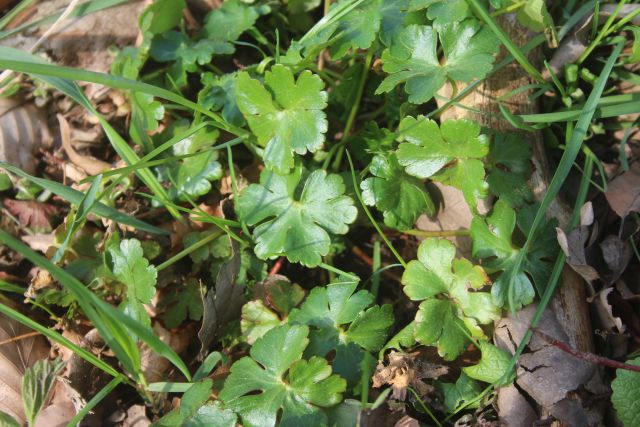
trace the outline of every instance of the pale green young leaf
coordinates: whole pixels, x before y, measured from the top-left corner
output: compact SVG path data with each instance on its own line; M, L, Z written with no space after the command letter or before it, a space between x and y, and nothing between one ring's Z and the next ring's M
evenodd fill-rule
M37 362L26 370L22 379L21 392L25 416L30 426L34 425L34 421L45 403L50 392L55 384L56 379L64 364L60 359L49 360L48 358Z
M156 0L147 7L141 14L139 18L140 26L146 28L146 30L153 34L160 34L172 29L178 25L182 19L182 12L186 5L184 0ZM143 26L143 21L146 24Z
M404 166L407 173L422 179L428 178L461 189L468 204L475 207L477 198L484 198L488 191L488 185L485 181L485 172L482 160L489 152L489 139L481 133L479 124L465 119L445 121L439 126L433 121L420 116L418 118L406 117L400 124L398 131L400 135L399 139L404 142L400 144L397 153L399 163Z
M337 375L332 375L331 366L322 358L314 357L309 360L302 360L303 352L308 343L308 327L301 325L284 325L271 330L255 342L250 351L250 355L235 362L219 396L227 408L240 414L242 424L248 427L274 427L279 417L279 425L283 427L304 426L322 426L327 424L327 417L319 408L332 406L339 403L346 388L346 382Z
M296 80L291 69L281 65L277 65L265 73L264 85L257 80L253 79L245 72L239 73L236 84L236 90L238 106L261 145L265 146L264 159L266 165L279 173L288 173L294 166L294 153L301 155L316 151L322 147L328 126L326 116L323 110L327 105L327 94L323 89L324 85L321 79L309 71L303 71Z
M383 70L389 74L377 89L377 93L389 92L403 82L411 103L420 104L428 102L448 80L467 83L473 80L485 77L492 67L493 57L498 45L491 31L480 27L476 20L467 20L463 22L448 24L438 28L419 25L411 25L405 28L394 37L389 47L382 53ZM439 46L443 49L444 61L440 60L437 53Z
M612 381L611 386L613 392L611 400L618 416L625 426L635 426L640 425L640 373L622 369L616 369L616 378ZM632 365L640 366L640 357L626 362Z
M261 174L260 184L253 184L244 189L238 199L236 210L240 219L251 226L257 225L252 233L256 244L254 251L260 259L274 258L284 254L290 262L299 262L307 266L315 266L321 262L321 257L328 254L331 242L330 234L347 234L348 225L355 221L357 210L352 199L345 195L345 184L339 175L329 175L323 170L316 170L310 174L303 185L301 193L296 192L301 183L301 168L297 167L291 174L283 176L266 169ZM294 194L301 194L297 201Z
M149 264L148 260L144 256L142 247L139 241L135 239L127 239L120 242L119 246L111 247L109 251L113 263L112 267L112 271L116 279L126 286L126 300L124 304L124 311L132 317L145 325L150 325L150 321L143 305L150 303L156 292L155 285L156 284L157 272L154 266Z
M489 323L500 318L500 310L493 302L490 294L479 290L490 283L483 269L479 266L473 266L467 259L455 259L455 247L449 240L431 238L423 241L418 250L418 260L410 261L402 277L405 293L414 301L423 301L416 316L414 333L417 341L427 345L437 345L439 354L447 360L453 360L463 351L468 341L465 330L469 331L475 337L486 338L479 325Z
M254 301L250 301L243 305L241 315L241 319L240 324L243 337L250 344L254 344L257 339L261 337L269 331L283 323L279 316L270 309L259 299Z
M361 182L362 195L364 202L370 206L375 206L383 213L384 221L387 226L403 230L411 229L419 216L424 213L431 215L436 211L434 204L422 181L407 174L399 163L395 153L387 156L379 155L375 156L371 162L369 170L373 176Z
M478 342L482 355L478 364L472 366L464 367L463 372L471 378L499 386L505 385L511 381L510 379L505 382L498 382L503 378L509 367L511 356L508 352L485 341Z

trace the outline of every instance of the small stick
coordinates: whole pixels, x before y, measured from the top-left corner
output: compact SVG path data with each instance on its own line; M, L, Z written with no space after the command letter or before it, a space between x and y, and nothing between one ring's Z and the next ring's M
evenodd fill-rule
M575 357L589 362L593 364L632 371L640 373L640 366L637 366L624 363L611 359L586 352L580 351L571 347L565 343L558 340L542 332L537 328L533 328L533 331L539 335L546 342Z
M373 265L373 259L359 248L360 247L354 246L351 249L354 255L355 255L368 265L371 266ZM401 278L395 274L387 270L383 270L382 274L400 283L401 282Z
M40 332L30 332L18 336L7 339L0 341L0 346L7 344L24 339L38 335L40 335Z

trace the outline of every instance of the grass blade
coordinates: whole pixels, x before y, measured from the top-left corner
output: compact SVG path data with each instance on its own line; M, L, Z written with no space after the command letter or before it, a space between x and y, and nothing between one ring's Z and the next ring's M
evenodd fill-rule
M0 303L0 313L40 333L51 340L73 351L79 357L110 375L116 377L121 376L121 374L111 366L97 357L89 351L83 348L78 346L54 330L41 325L28 317L4 304Z
M212 119L218 127L237 136L246 136L249 132L229 124L217 114L182 96L168 90L149 84L112 75L49 64L38 58L16 49L0 46L0 68L5 68L18 72L22 72L42 79L47 78L53 78L66 81L67 85L74 81L82 81L95 83L118 89L142 92L180 105L192 111L200 113Z
M598 102L603 92L612 69L624 46L624 41L619 41L605 65L588 98L584 108L580 114L576 126L571 135L564 152L534 219L526 241L515 260L513 268L503 274L508 274L508 290L509 308L515 315L515 293L513 280L515 272L519 271L523 261L532 243L533 239L544 219L547 209L560 190L571 169L580 150L585 137L596 110Z
M0 168L4 169L12 173L30 181L58 196L70 203L77 206L81 203L84 197L83 193L60 183L46 179L32 176L12 165L0 161ZM94 214L114 221L118 223L124 224L149 233L156 234L169 234L169 231L154 226L130 216L100 202L96 202L92 209Z
M171 362L190 380L191 376L187 367L177 354L165 343L155 336L151 330L99 298L85 287L81 282L69 273L38 254L5 232L0 229L0 241L15 251L21 254L34 264L50 272L52 276L74 295L85 314L98 330L105 341L116 354L127 370L136 375L140 376L140 354L138 348L125 327L127 328L152 349Z

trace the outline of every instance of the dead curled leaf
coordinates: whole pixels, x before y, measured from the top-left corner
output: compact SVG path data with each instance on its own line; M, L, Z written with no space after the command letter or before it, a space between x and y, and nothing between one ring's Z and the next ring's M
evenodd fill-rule
M76 152L72 145L71 138L71 132L69 124L62 114L58 114L57 116L60 128L61 139L62 145L71 162L91 175L96 175L106 170L112 169L110 164L90 156L82 155Z
M425 396L433 391L433 386L421 381L424 379L436 379L444 375L448 372L448 368L445 366L423 362L414 358L410 354L392 351L387 355L389 363L386 365L382 362L379 363L373 376L373 387L378 388L384 385L390 385L392 388L391 398L398 400L405 400L408 387L414 388L420 396Z
M51 231L51 227L50 218L57 213L58 209L52 205L31 200L20 201L11 199L5 199L3 202L5 206L12 215L16 216L21 225L25 227L30 227L33 231L47 232Z
M239 317L241 308L245 301L244 292L245 286L237 283L237 279L241 264L241 255L237 243L232 240L232 257L221 267L217 276L214 289L209 290L204 300L204 313L202 322L202 326L198 334L202 346L199 357L203 359L208 351L209 347L216 337L219 337L223 330L230 320L234 319Z
M589 243L591 233L588 227L584 226L580 226L567 234L560 228L556 228L558 242L562 250L566 256L566 262L590 284L599 278L599 275L595 268L590 265L587 258L585 250Z
M622 218L626 217L630 212L640 212L640 161L632 164L629 170L616 177L609 185L605 194L607 200L612 209Z
M34 154L42 147L49 147L53 141L48 127L46 118L38 108L32 104L13 99L1 98L0 103L0 161L4 161L19 167L30 175L35 171L37 163Z

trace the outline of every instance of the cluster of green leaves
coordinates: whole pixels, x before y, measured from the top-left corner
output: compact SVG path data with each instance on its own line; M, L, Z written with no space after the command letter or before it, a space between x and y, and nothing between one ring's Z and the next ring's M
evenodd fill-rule
M452 413L479 393L479 381L500 385L510 356L489 343L487 326L507 307L514 309L530 303L549 278L555 238L551 222L536 234L533 245L523 246L536 210L526 180L531 170L529 145L520 139L493 134L471 120L433 120L428 112L448 84L455 95L463 86L485 78L492 70L498 42L490 28L475 18L467 0L338 0L318 23L311 25L320 0L228 0L207 15L196 32L182 21L183 0L155 0L140 17L141 44L121 50L111 69L125 91L131 110L129 135L143 156L114 147L130 166L122 175L135 171L154 194L151 201L179 218L181 210L216 229L190 232L182 237L183 251L157 267L148 262L159 256L137 239L106 238L102 259L95 249L103 236L72 242L71 251L86 246L93 257L87 265L62 257L67 270L119 295L121 312L148 331L152 324L145 308L159 291L164 324L170 328L207 317L203 295L217 297L223 285L238 286L231 294L254 293L243 307L239 326L228 341L250 347L248 355L234 362L223 386L196 374L179 407L160 420L158 425L327 425L344 396L363 396L379 351L418 344L435 347L443 360L455 360L474 342L483 354L478 364L466 367L455 383L438 383ZM265 280L267 261L282 258L305 267L321 266L335 272L329 261L344 248L344 239L364 210L375 223L379 215L387 228L409 231L422 214L435 215L439 209L432 183L455 187L461 192L474 217L470 232L476 261L458 258L451 241L427 238L419 246L417 259L407 263L402 277L403 291L418 307L414 321L387 343L395 319L391 305L376 305L376 298L348 273L326 286L294 285L285 280ZM496 9L516 8L520 20L534 29L548 28L550 19L543 2L494 1ZM175 287L156 284L159 271L180 259L191 259L191 268ZM223 219L198 209L200 202L234 201L233 210L222 202ZM499 198L490 215L479 215L475 206L490 194ZM345 149L354 154L356 170L341 170ZM131 189L135 181L119 178L110 183ZM232 189L223 194L220 178L228 175ZM135 342L125 349L135 360L138 349ZM241 186L237 174L244 169L249 183ZM318 65L318 56L332 61L326 68ZM370 71L375 59L379 59L378 75ZM114 212L97 205L108 219ZM180 95L197 96L197 105ZM221 390L216 401L210 399L214 389ZM133 84L139 79L157 86ZM232 274L225 268L238 261ZM194 109L190 118L183 108ZM141 375L134 362L132 372Z

